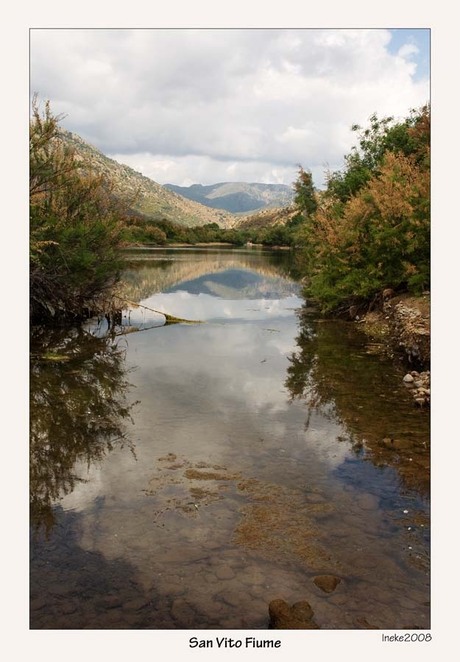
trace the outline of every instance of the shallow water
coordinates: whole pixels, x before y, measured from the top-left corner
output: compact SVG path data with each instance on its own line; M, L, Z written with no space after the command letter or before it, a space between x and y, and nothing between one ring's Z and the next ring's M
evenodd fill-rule
M31 399L31 629L267 629L268 603L279 597L290 603L306 599L312 606L316 623L323 629L428 628L430 624L429 549L429 414L415 407L402 382L403 369L386 359L352 324L320 321L305 305L298 285L290 276L290 254L255 250L169 250L134 251L127 266L123 298L143 306L126 306L121 326L108 331L105 320L64 337L44 332L32 340ZM333 592L325 593L314 581L319 575L333 575L341 580ZM201 323L164 325L164 317L154 310Z

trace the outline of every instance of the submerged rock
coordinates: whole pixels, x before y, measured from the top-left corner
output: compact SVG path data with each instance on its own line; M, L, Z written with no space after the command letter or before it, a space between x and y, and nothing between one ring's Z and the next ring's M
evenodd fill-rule
M341 581L341 578L333 575L322 575L314 577L313 581L318 588L327 593L333 592Z
M279 599L275 599L270 602L269 606L270 628L275 629L319 629L318 624L313 620L314 613L310 605L307 601L300 601L291 606L284 600Z

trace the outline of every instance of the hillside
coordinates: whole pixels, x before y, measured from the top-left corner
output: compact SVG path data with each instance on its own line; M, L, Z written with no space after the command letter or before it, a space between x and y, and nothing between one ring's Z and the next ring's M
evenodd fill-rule
M291 204L294 195L292 187L280 184L270 184L235 182L224 182L206 186L198 184L187 187L183 187L166 183L165 188L189 199L198 202L211 208L222 209L232 213L239 214L251 212L262 209L281 207Z
M280 225L284 225L290 221L298 212L298 211L293 205L271 209L265 209L238 219L235 226L236 229L247 230L255 230L273 227Z
M164 187L127 166L107 157L76 134L62 130L61 135L63 140L75 150L76 158L90 164L91 168L98 173L105 175L109 181L113 183L115 195L128 202L132 210L155 220L165 219L188 227L205 225L211 223L216 223L223 228L232 227L236 221L236 217L229 213L219 209L215 210L180 195Z

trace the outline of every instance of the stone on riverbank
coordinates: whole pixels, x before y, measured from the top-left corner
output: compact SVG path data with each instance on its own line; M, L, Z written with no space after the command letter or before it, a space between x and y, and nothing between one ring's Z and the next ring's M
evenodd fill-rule
M383 305L383 314L389 318L390 333L400 352L404 354L408 363L420 368L427 368L430 363L430 309L429 294L422 297L400 298L396 297L387 301Z
M364 330L371 338L378 338L387 353L393 356L399 355L408 369L403 379L404 385L411 390L415 402L422 407L429 406L430 402L430 371L429 373L431 344L430 323L430 294L426 292L423 296L415 297L407 295L395 296L383 301L382 308L369 313L359 320L363 325Z
M416 372L418 371L412 371L406 374L403 379L404 384L411 392L416 403L421 406L428 406L430 402L430 371Z

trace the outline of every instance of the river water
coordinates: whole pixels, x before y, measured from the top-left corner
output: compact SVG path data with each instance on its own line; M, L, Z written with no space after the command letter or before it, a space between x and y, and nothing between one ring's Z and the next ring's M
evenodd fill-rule
M430 628L429 495L429 413L416 407L402 382L403 368L388 358L351 323L321 320L302 298L289 251L215 249L143 249L129 253L121 296L128 302L116 327L101 319L71 332L35 330L32 336L30 477L31 497L31 629L268 629L268 604L275 599L310 602L317 627L332 630ZM161 312L190 321L167 325Z

